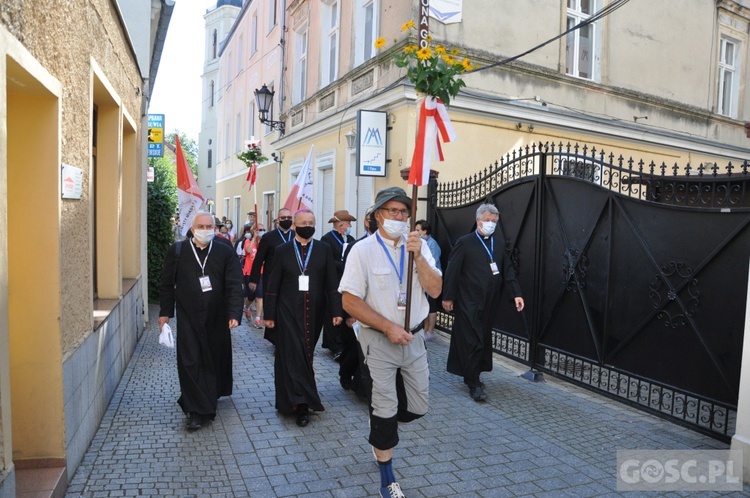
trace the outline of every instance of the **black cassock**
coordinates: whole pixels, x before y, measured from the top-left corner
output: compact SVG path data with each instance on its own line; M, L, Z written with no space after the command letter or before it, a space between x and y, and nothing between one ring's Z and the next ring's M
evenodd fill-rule
M337 273L337 286L343 274L344 268L344 250L356 241L351 235L343 236L333 229L321 237L321 242L325 242L331 247L334 263ZM331 316L327 315L323 325L323 336L322 347L334 351L341 351L343 346L344 341L342 336L346 331L346 323L334 327Z
M184 240L171 246L165 258L160 289L160 316L175 316L175 304L177 317L176 350L181 395L178 402L185 413L197 413L211 418L215 416L218 397L232 395L232 354L230 330L228 324L230 319L241 320L243 310L242 281L243 277L239 261L230 244L213 242L211 249L195 247L190 240ZM211 291L203 292L199 279L202 273L196 254L201 262L205 261L205 275L210 278ZM179 257L175 257L177 244L182 244ZM194 254L191 245L197 250Z
M330 246L314 239L304 247L295 239L276 248L264 300L264 319L275 321L276 339L275 366L276 409L281 412L292 412L298 404L307 404L312 411L324 411L317 389L313 366L313 358L325 313L326 303L331 307L332 316L342 317L341 297L337 289L336 272ZM309 278L309 291L299 291L301 268L297 255L297 250L303 264L311 250L305 273Z
M477 237L476 231L459 239L451 251L444 277L443 300L454 302L454 319L447 365L448 372L462 376L468 384L478 381L481 371L492 371L491 329L495 313L503 311L501 292L504 279L513 297L521 297L520 287L516 279L515 271L506 252L504 239L497 233L487 239ZM488 251L493 254L499 273L494 275L490 265L491 261ZM492 242L494 238L494 251L492 251Z

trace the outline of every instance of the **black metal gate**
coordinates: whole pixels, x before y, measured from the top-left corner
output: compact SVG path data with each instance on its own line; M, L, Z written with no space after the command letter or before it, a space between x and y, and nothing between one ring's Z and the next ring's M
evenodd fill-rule
M481 202L493 202L501 212L497 230L502 230L528 305L523 314L513 313L510 305L494 317L494 350L529 365L530 369L558 376L727 441L734 434L743 341L750 252L750 165L659 166L567 144L536 144L522 148L474 176L453 183L430 183L429 217L446 262L454 241L474 228L475 210ZM441 312L438 325L450 331L452 316Z

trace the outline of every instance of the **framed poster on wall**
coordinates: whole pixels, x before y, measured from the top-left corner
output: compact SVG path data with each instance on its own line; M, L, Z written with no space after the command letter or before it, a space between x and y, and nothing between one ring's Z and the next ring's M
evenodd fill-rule
M357 142L356 153L357 175L361 176L386 177L387 125L387 113L383 111L373 111L359 110L357 116Z

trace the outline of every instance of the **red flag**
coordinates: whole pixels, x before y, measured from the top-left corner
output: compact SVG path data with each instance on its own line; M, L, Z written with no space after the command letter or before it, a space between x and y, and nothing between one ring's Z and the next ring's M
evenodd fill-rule
M314 209L312 183L312 167L313 147L312 145L310 151L303 166L298 175L297 179L291 189L288 197L285 203L284 208L288 209L294 212L299 209L304 204L306 208L312 210Z
M438 160L442 162L443 156L438 132L445 143L456 139L456 133L450 121L444 103L439 99L427 96L420 106L418 126L418 133L408 180L407 184L419 186L427 184L429 180L430 165L434 148L437 148Z
M176 164L178 195L179 217L179 226L181 235L185 235L189 229L196 214L204 200L196 181L188 165L183 153L179 139L179 136L175 135L176 145Z

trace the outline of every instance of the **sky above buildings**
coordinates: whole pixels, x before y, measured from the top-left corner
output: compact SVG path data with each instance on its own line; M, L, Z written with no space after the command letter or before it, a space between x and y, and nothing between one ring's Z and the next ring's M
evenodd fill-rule
M201 76L204 64L204 56L205 22L203 18L207 9L215 6L217 0L176 0L167 35L148 112L152 114L165 114L165 134L178 130L197 141L201 123L201 107L202 91Z

